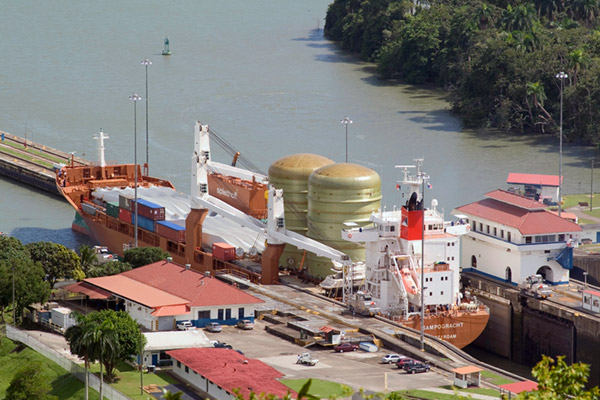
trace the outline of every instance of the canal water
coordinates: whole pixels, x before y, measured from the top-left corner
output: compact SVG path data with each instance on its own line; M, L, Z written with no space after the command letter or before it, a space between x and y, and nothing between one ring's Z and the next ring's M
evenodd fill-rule
M299 152L314 152L343 163L346 156L345 128L339 121L347 115L354 122L348 126L348 160L373 168L382 176L384 203L389 208L401 201L395 188L399 175L394 165L412 163L413 158L424 157L424 169L431 177L427 198L436 198L447 213L457 206L480 199L488 191L504 187L509 172L558 174L558 138L463 130L460 121L450 113L444 91L377 80L372 66L338 50L334 44L324 39L322 29L329 0L252 0L205 1L185 0L170 2L151 0L73 2L65 0L46 2L23 0L3 3L0 19L2 65L0 76L0 129L96 161L95 135L101 128L110 138L106 144L107 161L134 162L134 135L137 131L137 162L145 161L145 100L136 103L137 127L134 131L134 106L128 97L134 92L145 98L145 69L139 62L147 56L153 63L148 69L149 103L149 154L150 174L171 180L178 190L189 193L193 127L197 120L208 124L265 172L270 164L284 156ZM85 239L69 230L74 213L67 203L0 178L0 229L26 242L52 240L76 249ZM596 155L595 149L566 144L564 150L565 194L589 189L591 158ZM213 158L223 162L231 161L227 154L213 147ZM172 56L162 56L163 39L168 36Z

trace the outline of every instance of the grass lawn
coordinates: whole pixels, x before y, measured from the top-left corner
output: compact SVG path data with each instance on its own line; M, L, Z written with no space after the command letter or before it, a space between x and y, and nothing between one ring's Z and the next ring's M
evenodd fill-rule
M17 157L23 158L36 164L50 169L52 168L52 163L50 162L37 159L34 158L9 149L3 149L3 152Z
M501 376L488 371L481 371L481 378L482 378L498 386L501 385L510 383L514 383L515 381Z
M333 382L317 379L312 379L312 381L308 393L319 398L329 398L333 396L342 397L349 397L352 393L352 389L345 385ZM298 392L309 379L282 379L281 382L293 390Z
M471 393L477 393L479 394L492 396L499 397L500 393L499 391L494 389L488 388L472 387L474 388L466 388L466 389L458 387L452 385L448 385L446 386L442 386L441 388L453 391L465 392L468 396L469 391Z
M34 362L40 362L42 366L42 371L48 378L52 387L50 394L57 396L59 400L66 399L84 400L84 384L58 365L31 349L13 342L2 333L0 335L0 398L5 398L5 393L16 371L28 364ZM97 392L90 389L90 399L98 400L99 396Z
M571 195L562 195L563 201L563 207L564 209L576 206L578 206L580 202L586 202L589 206L590 198L590 194L575 194ZM593 204L600 206L600 193L594 193L592 200Z
M25 148L22 144L10 142L11 141L5 141L4 144L10 147L28 152L28 153L43 157L57 163L68 163L68 159L61 158L35 149L30 147Z
M110 385L131 399L142 399L146 400L150 396L146 393L140 395L140 372L130 365L126 363L120 363L115 371L116 381ZM170 384L181 383L164 372L159 371L155 373L143 373L143 382L144 386L151 384L155 384L159 386L166 386ZM91 368L91 371L99 375L99 364L95 363Z

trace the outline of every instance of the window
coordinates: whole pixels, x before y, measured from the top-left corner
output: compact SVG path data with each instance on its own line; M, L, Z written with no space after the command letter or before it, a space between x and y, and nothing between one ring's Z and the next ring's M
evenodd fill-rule
M441 291L440 295L441 293L442 297L444 295L444 291Z
M525 243L532 243L532 237L530 236L526 236L525 239Z
M558 241L565 241L565 234L559 234L558 237Z
M483 232L483 224L481 223L479 223L479 231Z
M556 235L540 235L535 237L535 242L538 243L542 243L555 242L556 240Z
M474 221L472 221L472 230L475 231L476 231L476 222Z
M232 315L231 311L232 311L229 307L227 310L226 308L225 319L229 320L230 318L231 320L231 313Z
M496 236L497 236L497 229L495 226L493 229L493 235Z
M504 230L501 230L501 237L503 240L504 236Z
M177 367L180 368L181 368L181 362L179 361L177 361Z
M471 261L471 265L473 268L477 268L477 259L475 255L472 255Z
M431 292L429 292L429 296L432 296L434 294Z
M224 310L222 309L218 309L217 315L218 314L217 318L220 320L223 320Z
M395 230L395 226L391 226L390 229L391 232L394 232Z
M490 234L490 226L488 225L486 225L486 233L489 234Z
M511 232L507 232L507 241L510 242L511 242Z
M202 311L198 311L198 319L210 319L210 310L204 310Z
M244 319L245 315L245 309L242 307L241 306L238 310L238 319Z
M189 373L189 367L187 366L185 366L185 372L188 373Z

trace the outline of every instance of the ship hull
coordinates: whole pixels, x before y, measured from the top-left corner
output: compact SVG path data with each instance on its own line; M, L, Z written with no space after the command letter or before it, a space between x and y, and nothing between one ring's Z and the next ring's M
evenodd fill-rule
M464 348L475 340L484 331L489 319L489 312L480 310L472 312L455 312L451 311L431 316L426 316L424 322L424 332L429 335L442 339L450 343L459 348ZM421 329L421 321L420 316L414 316L406 320L400 320L396 321L407 327L420 331Z

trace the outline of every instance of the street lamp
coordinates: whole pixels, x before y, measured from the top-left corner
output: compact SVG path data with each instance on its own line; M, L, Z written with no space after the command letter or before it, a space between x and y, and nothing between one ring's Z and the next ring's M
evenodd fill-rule
M348 161L348 125L353 123L353 122L349 117L345 116L340 122L344 125L345 125L345 129L346 147L346 164Z
M146 165L146 175L149 175L149 168L148 145L148 66L152 64L152 63L149 59L145 58L145 59L141 61L141 64L145 66L145 83L146 95L145 93L146 101Z
M138 95L133 92L129 99L133 101L134 107L134 178L135 182L134 195L135 199L134 210L134 223L135 227L134 240L134 245L137 249L138 245L138 215L137 192L138 182L137 159L137 112L136 107L137 101L143 99Z
M595 157L593 157L591 163L591 171L590 190L590 212L592 211L593 207L592 208L593 200L593 175L594 169Z
M583 271L585 272L583 272L584 280L584 285L587 290L587 280L588 272Z
M423 159L416 159L417 169L417 179L421 180L422 189L421 187L422 196L421 205L423 213L422 220L422 229L421 252L421 277L420 281L421 291L421 308L420 317L421 323L420 329L421 351L424 351L424 303L424 296L425 288L424 284L425 262L425 182L429 180L429 176L421 170Z
M564 79L568 78L568 74L562 71L556 74L556 78L560 80L560 112L559 143L559 182L558 205L558 215L561 216L562 200L562 145L563 135L562 131L563 119L563 99Z

